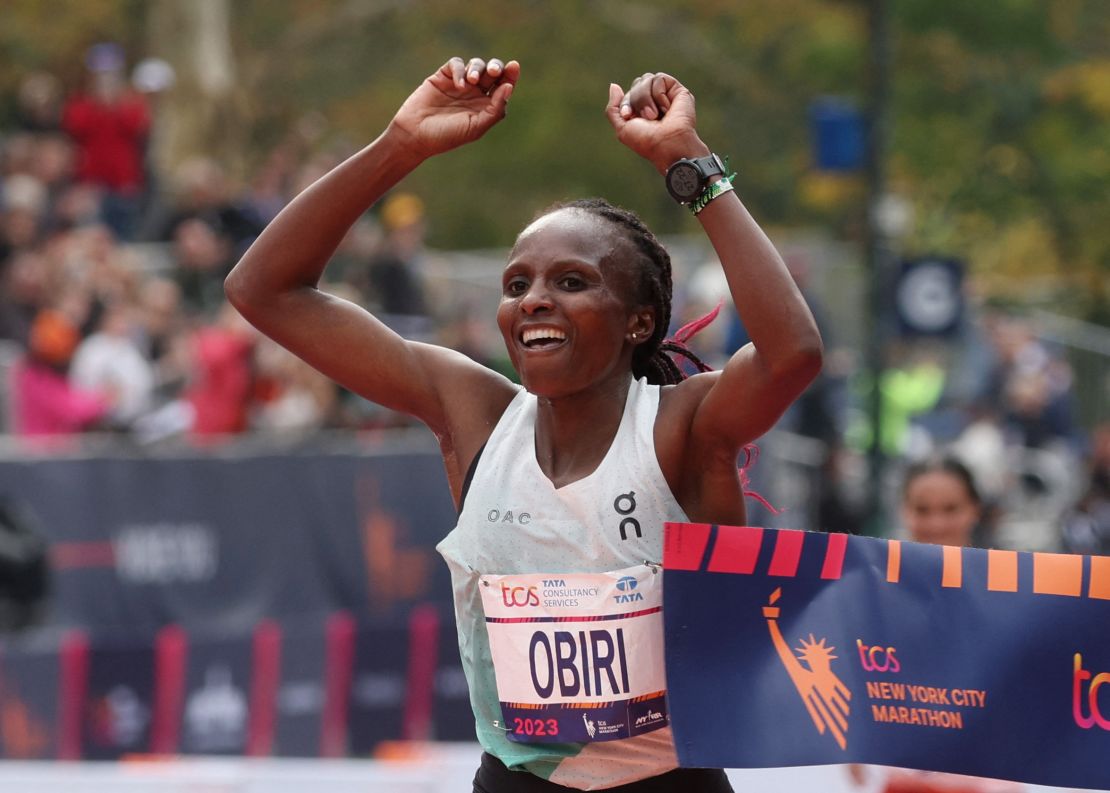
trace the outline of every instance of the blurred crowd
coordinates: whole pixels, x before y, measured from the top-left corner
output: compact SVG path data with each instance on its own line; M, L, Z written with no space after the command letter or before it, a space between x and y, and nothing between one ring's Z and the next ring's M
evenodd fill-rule
M156 59L129 64L121 47L105 42L87 50L81 84L67 85L49 73L25 74L0 128L0 383L4 429L15 436L56 443L86 432L111 432L134 444L181 437L208 443L250 431L309 433L331 428L361 429L402 424L405 420L347 393L248 327L223 298L222 280L236 260L291 197L328 170L345 152L320 153L296 130L260 158L249 177L236 182L212 159L193 156L166 174L155 167L149 144L161 94L174 86L173 68ZM906 462L945 452L961 459L975 477L984 504L976 542L1110 553L1110 425L1084 430L1077 421L1072 370L1063 353L1039 337L1030 321L1003 312L970 312L957 337L941 343L908 339L890 343L889 365L878 377L884 408L879 443L892 460ZM329 268L329 289L362 303L409 337L439 340L489 363L499 355L467 315L453 317L432 299L422 276L425 228L424 206L414 194L394 194L351 230ZM818 521L824 530L851 530L863 521L859 461L871 440L866 411L870 383L854 353L838 344L803 256L786 259L823 327L828 352L826 372L785 417L781 427L822 444ZM677 293L676 322L700 316L724 296L716 266L696 270ZM742 325L718 320L691 343L707 361L718 364L747 340ZM1033 536L1052 525L1057 537Z
M141 444L176 437L213 441L251 430L310 432L318 429L383 426L400 419L349 395L247 326L223 298L222 281L232 265L290 198L329 169L343 153L315 154L296 131L266 154L249 179L235 185L220 164L202 156L190 158L168 173L160 173L151 158L150 141L160 93L173 89L173 68L152 58L130 67L120 46L104 42L87 50L81 85L66 85L48 72L24 75L6 125L0 127L0 344L3 373L4 428L14 435L56 443L83 432L108 432ZM435 332L417 270L424 239L424 210L417 196L396 194L355 228L334 257L329 288L369 306L412 336Z
M953 463L966 468L978 504L970 545L1110 554L1110 423L1085 427L1080 420L1075 375L1064 348L1045 339L1032 319L1012 310L990 308L965 295L967 305L959 322L944 337L916 335L888 327L884 368L877 379L882 407L878 441L886 461L886 476L878 485L885 494L884 528L898 527L904 537L914 535L899 505L905 496L906 473L917 466ZM870 408L874 382L860 360L861 351L840 343L821 292L813 287L808 257L786 253L784 260L817 317L826 346L826 364L820 376L776 426L819 443L822 463L806 463L820 470L813 487L815 521L823 530L854 532L867 525L869 477L866 454L873 441ZM691 277L680 319L689 320L729 297L715 262L710 262ZM735 320L697 336L691 343L704 359L718 366L748 338L741 323ZM1103 404L1110 384L1110 361L1104 361L1097 382ZM930 508L955 514L960 506L953 500Z

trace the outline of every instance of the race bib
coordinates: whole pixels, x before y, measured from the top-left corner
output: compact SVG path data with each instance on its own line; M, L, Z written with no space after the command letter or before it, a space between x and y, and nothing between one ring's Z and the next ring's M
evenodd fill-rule
M481 592L498 693L508 739L521 742L589 742L622 739L653 731L669 724L666 706L662 611L662 577L658 567L639 565L614 572L480 576Z

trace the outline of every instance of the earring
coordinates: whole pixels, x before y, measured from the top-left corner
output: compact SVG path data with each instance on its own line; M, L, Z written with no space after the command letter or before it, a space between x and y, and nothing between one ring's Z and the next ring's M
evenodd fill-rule
M638 335L638 334L634 332L634 333L631 334L631 337L633 340L637 339Z

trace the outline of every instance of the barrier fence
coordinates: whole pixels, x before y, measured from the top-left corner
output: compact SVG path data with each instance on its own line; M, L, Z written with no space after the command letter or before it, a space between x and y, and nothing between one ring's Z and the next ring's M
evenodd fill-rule
M406 619L359 621L342 611L321 622L264 620L250 633L215 634L168 625L145 643L134 637L102 637L80 630L4 646L0 659L0 756L7 759L114 760L139 755L240 755L252 757L325 757L370 756L382 742L402 740L474 741L473 723L452 620L431 606L414 609Z

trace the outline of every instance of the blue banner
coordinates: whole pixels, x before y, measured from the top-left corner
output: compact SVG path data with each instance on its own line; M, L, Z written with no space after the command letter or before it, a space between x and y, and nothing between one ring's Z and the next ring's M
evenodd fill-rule
M673 730L682 766L753 768L864 762L1070 787L1110 788L1110 592L1110 558L957 548L834 534L696 524L668 524L664 560L667 687Z
M34 515L49 546L52 590L47 625L148 635L170 622L224 632L249 632L260 619L323 618L338 609L377 617L404 616L416 605L430 601L451 604L449 575L433 548L457 521L438 453L382 450L374 453L306 452L294 455L231 455L12 460L0 461L0 494Z

